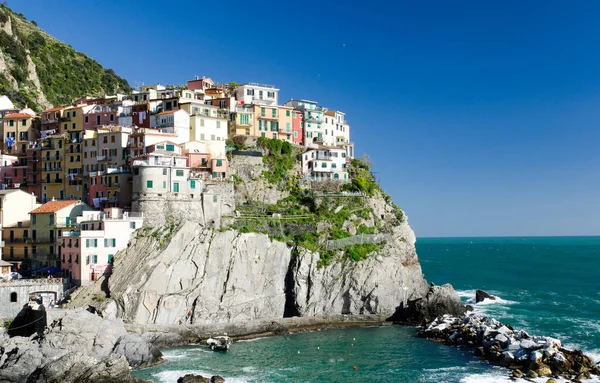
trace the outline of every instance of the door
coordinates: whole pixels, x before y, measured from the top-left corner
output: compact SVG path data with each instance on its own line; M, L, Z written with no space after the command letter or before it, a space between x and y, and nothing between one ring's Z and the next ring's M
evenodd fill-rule
M179 191L179 183L174 183L173 186L173 191L176 193L180 192Z

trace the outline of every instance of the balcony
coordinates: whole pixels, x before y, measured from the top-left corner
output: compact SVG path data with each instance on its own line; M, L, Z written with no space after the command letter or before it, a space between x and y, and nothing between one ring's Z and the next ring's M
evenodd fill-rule
M41 122L41 124L45 125L48 124L53 124L58 122L58 120L56 119L43 119L42 117Z
M110 184L106 186L108 190L109 189L119 189L120 187L120 183L112 183L114 184Z
M29 239L30 238L24 237L26 238L8 238L10 239L6 240L6 243L13 244L21 244L28 243Z
M73 231L64 232L62 233L62 237L79 237L81 234L81 232L77 230L73 230Z
M36 162L36 163L40 161L40 158L36 157L31 157L27 159L29 163L30 162Z
M59 167L47 167L42 170L44 172L61 172L63 170L62 166L57 166Z
M55 244L55 240L54 239L46 238L30 238L27 243L32 244Z
M96 157L98 162L108 161L112 161L112 156L98 156Z
M47 162L52 161L61 161L63 160L63 156L46 156L42 159Z
M305 119L305 122L310 123L321 123L324 122L320 119L314 117L310 117Z
M50 184L61 184L63 183L63 179L57 178L52 180L46 179L45 183Z

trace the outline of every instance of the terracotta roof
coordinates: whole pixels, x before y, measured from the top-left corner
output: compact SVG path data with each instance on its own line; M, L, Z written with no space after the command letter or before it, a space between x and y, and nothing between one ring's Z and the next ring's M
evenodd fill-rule
M52 112L59 111L65 109L65 107L63 106L59 106L57 107L52 108L42 111L45 112Z
M43 213L53 213L58 211L64 208L72 205L77 203L77 200L65 200L63 201L52 201L48 202L30 212L32 214Z
M156 115L162 115L171 114L175 112L179 111L179 109L175 110L170 110L161 112Z
M32 118L34 117L28 114L22 113L12 113L4 116L5 120L7 118Z

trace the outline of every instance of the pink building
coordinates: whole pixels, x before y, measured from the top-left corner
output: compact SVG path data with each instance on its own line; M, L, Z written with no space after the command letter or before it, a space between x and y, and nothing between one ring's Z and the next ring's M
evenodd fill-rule
M104 125L117 125L118 118L117 111L112 109L110 106L102 105L94 105L94 107L84 113L84 130L93 130L95 126Z
M294 110L293 113L292 128L293 126L293 143L295 144L302 145L303 143L304 137L302 124L303 118L303 116L301 112Z
M197 77L193 80L189 80L188 83L188 89L193 90L200 90L204 92L205 90L213 87L214 86L214 82L212 79L204 77L200 78Z

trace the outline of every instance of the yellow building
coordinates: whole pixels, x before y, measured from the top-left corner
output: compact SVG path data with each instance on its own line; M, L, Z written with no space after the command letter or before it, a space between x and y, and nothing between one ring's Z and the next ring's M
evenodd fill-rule
M244 136L256 135L256 129L254 107L251 105L237 105L235 108L234 118L229 120L228 127L228 131L229 135L246 135Z
M31 260L33 255L32 250L36 248L34 245L32 249L31 237L30 222L29 220L23 221L4 227L2 233L2 241L4 242L4 246L2 249L2 259L11 263L16 266L18 270L31 270Z
M66 140L64 135L53 135L41 140L42 184L42 192L41 201L44 202L54 199L66 199L65 188L65 179L64 157Z
M93 107L93 105L85 105L67 109L63 114L67 120L63 124L65 137L64 154L64 173L65 177L64 184L64 197L60 199L82 199L84 194L82 169L83 165L82 145L84 132L84 113Z
M60 251L58 246L57 239L62 236L62 230L66 231L75 226L77 216L80 216L82 211L93 209L80 201L70 200L64 201L51 201L46 203L30 212L30 221L32 252L32 268L35 269L46 266L57 267L59 264Z
M5 115L2 121L2 128L1 135L3 142L2 152L8 154L26 157L26 150L31 142L35 141L38 137L38 130L36 125L37 121L35 117L26 113L12 113Z

